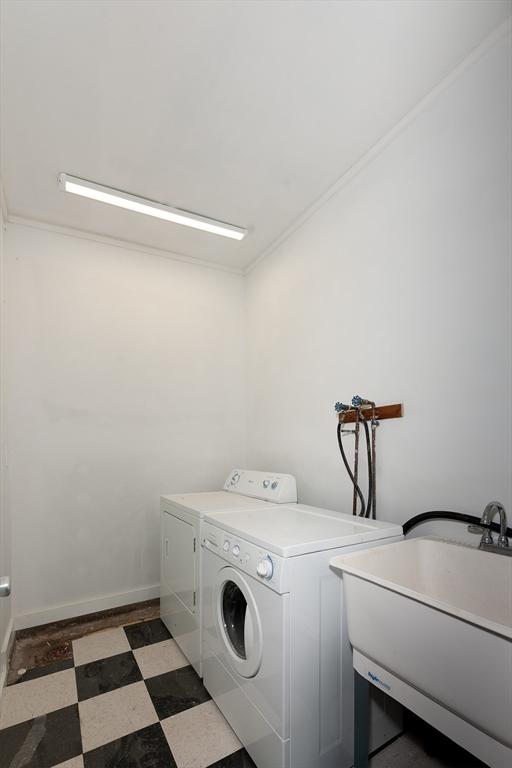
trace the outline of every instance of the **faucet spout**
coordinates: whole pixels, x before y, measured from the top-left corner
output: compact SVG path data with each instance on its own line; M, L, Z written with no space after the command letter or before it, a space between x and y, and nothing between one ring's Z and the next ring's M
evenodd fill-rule
M497 548L506 548L510 545L506 535L507 525L507 519L504 505L497 501L492 501L487 504L481 518L481 523L489 527L498 513L500 522L500 531L497 544ZM491 529L489 528L484 531L480 544L480 548L496 547L493 540Z

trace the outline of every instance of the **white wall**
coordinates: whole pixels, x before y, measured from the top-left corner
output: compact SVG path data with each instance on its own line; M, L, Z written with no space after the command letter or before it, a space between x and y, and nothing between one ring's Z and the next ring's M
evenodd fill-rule
M6 235L8 297L6 308L9 400L7 415L10 484L15 564L13 590L18 627L158 595L159 569L159 493L216 488L232 466L245 462L245 421L243 391L243 280L240 276L123 248L9 223ZM50 610L64 603L68 608Z
M270 256L262 261L248 276L249 396L248 464L297 474L301 501L351 512L351 488L337 450L333 404L357 393L383 403L404 402L405 418L383 423L378 432L378 517L399 521L429 509L449 509L479 513L489 499L502 499L512 514L511 471L511 183L510 174L511 58L509 37L498 42L436 95L397 137Z
M5 457L4 382L4 324L1 310L0 313L0 576L11 576L11 531L5 468ZM5 679L6 671L6 661L8 654L12 630L12 597L1 597L0 602L0 694ZM4 286L4 218L2 200L0 200L0 311L3 302ZM0 180L0 199L3 193Z

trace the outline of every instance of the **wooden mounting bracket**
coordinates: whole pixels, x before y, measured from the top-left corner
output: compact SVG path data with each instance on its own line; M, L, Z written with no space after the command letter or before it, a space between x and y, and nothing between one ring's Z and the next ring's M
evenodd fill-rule
M390 419L403 417L403 404L393 404L389 405L375 406L375 418L380 421ZM339 421L344 424L356 422L356 409L339 412ZM362 406L361 411L369 421L372 417L372 406Z

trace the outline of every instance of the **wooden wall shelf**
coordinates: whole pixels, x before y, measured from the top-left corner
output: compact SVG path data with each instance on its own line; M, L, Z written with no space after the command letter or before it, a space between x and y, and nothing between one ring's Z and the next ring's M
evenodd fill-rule
M375 418L380 421L390 419L403 417L403 404L392 404L390 405L376 406L375 411ZM344 424L356 422L356 409L351 409L339 413L339 421ZM372 418L372 406L364 406L360 409L368 421Z

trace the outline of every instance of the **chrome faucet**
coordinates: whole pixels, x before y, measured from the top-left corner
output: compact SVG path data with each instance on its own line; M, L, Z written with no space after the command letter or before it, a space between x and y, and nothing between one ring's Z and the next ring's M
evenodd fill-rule
M479 548L483 550L512 556L512 548L508 546L510 545L506 534L507 528L507 516L503 505L497 501L492 501L487 504L481 518L481 524L489 527L484 529L480 543ZM490 527L497 513L499 514L500 526L500 531L497 542L495 543L492 535L492 531Z

